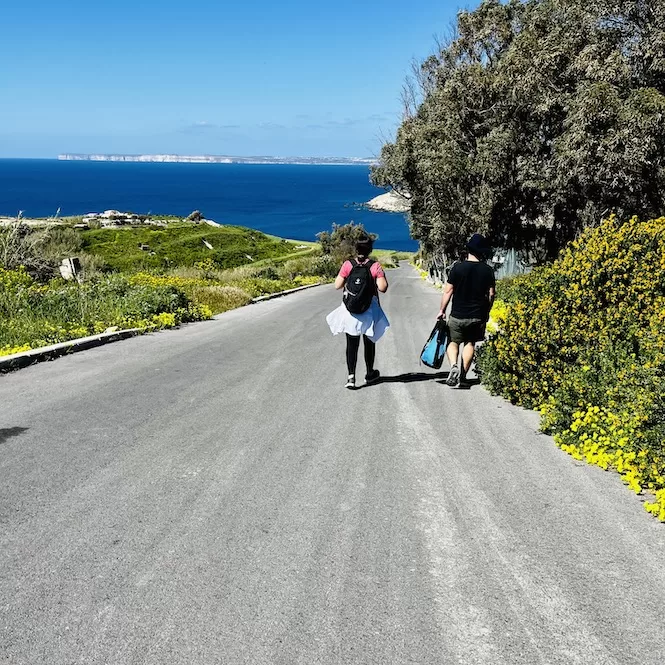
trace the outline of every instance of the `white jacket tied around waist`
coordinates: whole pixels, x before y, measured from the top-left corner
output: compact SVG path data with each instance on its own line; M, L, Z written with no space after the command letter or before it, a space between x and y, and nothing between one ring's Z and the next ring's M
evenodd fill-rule
M326 320L333 335L345 333L354 336L366 335L371 341L375 342L379 340L390 326L389 322L379 302L378 297L375 296L368 310L360 314L354 314L348 311L343 303L327 316Z

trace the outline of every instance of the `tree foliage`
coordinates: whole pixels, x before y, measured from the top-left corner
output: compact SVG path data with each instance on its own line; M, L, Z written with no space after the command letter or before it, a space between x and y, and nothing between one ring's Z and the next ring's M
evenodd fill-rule
M54 276L57 264L68 255L73 255L80 247L80 243L72 245L72 236L77 236L72 229L59 229L47 228L36 230L19 220L5 227L0 227L0 269L15 270L23 267L29 275L39 280L47 280Z
M352 258L356 256L356 242L365 237L370 237L374 242L379 236L367 232L362 224L358 224L351 222L344 225L333 224L332 232L326 231L317 234L324 255L330 255L336 264L340 264L344 261Z
M410 192L412 204L411 223L413 237L420 240L426 252L455 251L472 232L483 232L497 245L522 249L538 236L545 237L550 256L583 228L606 214L657 216L665 207L665 2L654 0L484 0L476 10L459 13L455 35L435 54L422 63L407 90L404 118L394 142L383 146L380 163L372 172L373 184Z

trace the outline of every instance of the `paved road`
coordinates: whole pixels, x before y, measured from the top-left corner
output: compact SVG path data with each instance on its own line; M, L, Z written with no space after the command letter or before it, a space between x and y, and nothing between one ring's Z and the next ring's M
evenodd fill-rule
M450 389L419 368L417 358L437 307L437 294L405 267L390 274L392 288L384 303L394 326L378 347L378 365L389 380L355 392L344 390L343 340L328 335L323 316L339 302L331 287L322 287L226 314L218 320L127 341L42 364L0 378L0 661L14 664L304 664L519 664L662 665L665 661L665 528L652 519L616 476L576 462L537 432L537 416L489 396L479 385L468 391Z

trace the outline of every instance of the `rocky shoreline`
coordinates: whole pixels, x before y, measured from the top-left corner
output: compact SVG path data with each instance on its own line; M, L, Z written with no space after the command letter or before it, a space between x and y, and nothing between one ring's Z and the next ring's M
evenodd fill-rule
M410 212L411 204L408 199L394 191L391 191L373 198L365 204L365 207L372 210L384 212L403 213Z

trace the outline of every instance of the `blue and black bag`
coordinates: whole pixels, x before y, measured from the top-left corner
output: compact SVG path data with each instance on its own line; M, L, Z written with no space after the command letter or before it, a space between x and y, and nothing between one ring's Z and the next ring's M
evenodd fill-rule
M429 367L437 370L441 368L445 355L449 337L449 330L444 318L439 318L437 322L422 350L420 358L422 363Z

